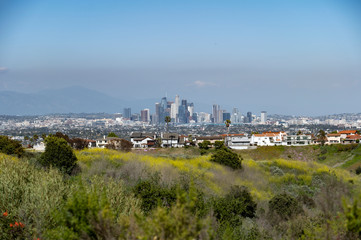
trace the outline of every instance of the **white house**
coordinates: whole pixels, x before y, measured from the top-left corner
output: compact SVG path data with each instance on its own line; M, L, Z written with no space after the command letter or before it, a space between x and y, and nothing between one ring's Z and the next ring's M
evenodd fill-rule
M283 138L283 145L290 146L299 146L310 145L312 142L312 136L310 135L301 134L299 135L288 135Z
M287 134L283 132L264 132L266 133L258 134L253 134L251 138L250 144L254 146L278 146L283 144L283 139Z
M331 144L340 144L341 142L341 134L337 133L338 134L327 134L327 140L326 144L330 145Z
M161 139L162 139L161 147L184 147L185 140L184 138L180 138L179 134L175 133L162 133Z
M232 149L236 149L238 150L245 149L249 149L251 144L251 138L243 134L231 134L227 136L226 135L225 141L227 146Z
M133 143L133 148L145 148L154 147L156 144L156 134L146 133L133 132L130 137L131 141L132 145Z

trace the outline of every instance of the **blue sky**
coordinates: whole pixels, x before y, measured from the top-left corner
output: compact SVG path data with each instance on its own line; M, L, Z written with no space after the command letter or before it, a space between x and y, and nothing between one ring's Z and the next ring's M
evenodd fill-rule
M356 0L283 1L279 0L219 1L204 0L162 1L100 1L36 0L32 1L4 0L0 4L0 91L34 92L46 89L61 88L75 85L97 90L122 99L160 98L164 95L172 96L176 94L195 102L211 104L216 103L227 108L238 107L242 112L266 110L271 113L290 114L308 114L313 115L346 112L361 112L360 102L361 80L361 2ZM153 102L147 106L153 110Z

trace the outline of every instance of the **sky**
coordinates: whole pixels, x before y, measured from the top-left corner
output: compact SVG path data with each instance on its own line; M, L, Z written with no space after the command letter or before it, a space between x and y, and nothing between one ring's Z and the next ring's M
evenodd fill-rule
M35 0L31 1L13 0L0 0L0 91L13 91L29 93L72 86L80 86L99 91L121 99L133 100L161 98L166 95L172 99L177 94L195 104L195 111L211 111L211 104L218 104L230 111L236 106L243 114L248 111L257 112L264 110L270 113L302 115L317 115L350 112L361 112L361 0L355 0L217 0L170 0L166 1L146 0L119 1L67 0ZM209 105L209 109L197 109L197 103L202 106ZM154 103L150 102L148 107L153 111Z

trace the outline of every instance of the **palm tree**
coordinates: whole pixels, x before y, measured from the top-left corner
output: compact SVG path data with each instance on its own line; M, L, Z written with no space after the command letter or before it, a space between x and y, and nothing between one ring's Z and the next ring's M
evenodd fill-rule
M325 143L327 139L326 134L324 130L319 130L318 135L317 134L318 139L317 140L321 143L322 147Z
M227 129L227 136L229 133L229 129L231 122L228 118L225 122Z
M167 125L167 132L169 132L169 122L171 122L171 120L170 116L166 116L165 119L165 121Z
M225 145L228 146L228 140L227 142L228 138L227 140L229 133L229 129L231 122L228 118L225 122L227 129L227 136L225 138Z

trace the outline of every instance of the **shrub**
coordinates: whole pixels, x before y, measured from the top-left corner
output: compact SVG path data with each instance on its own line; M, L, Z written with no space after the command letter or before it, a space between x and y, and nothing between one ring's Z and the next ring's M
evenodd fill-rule
M3 153L10 155L16 155L19 157L23 156L24 152L24 150L20 142L13 140L6 136L0 136L0 152Z
M358 166L355 171L357 175L360 175L361 173L361 166Z
M141 208L145 213L149 213L152 209L158 206L165 206L169 207L173 203L175 202L176 198L176 190L174 187L170 189L160 186L157 181L151 180L138 181L138 184L134 187L133 191L136 197L139 197L142 201Z
M302 208L300 207L299 203L296 199L289 195L285 193L284 193L274 196L269 202L269 213L274 216L279 218L282 220L287 220L293 217L302 212Z
M66 203L60 211L54 213L54 217L56 222L56 227L53 229L49 229L45 234L48 239L67 239L71 240L82 239L115 239L120 235L114 223L114 219L104 192L99 191L94 187L89 193L81 182L79 186L71 195L66 202Z
M178 195L175 204L167 209L163 207L159 207L152 212L146 217L140 214L135 214L129 218L124 218L120 221L122 232L120 239L157 239L161 240L172 239L178 240L189 239L215 239L215 230L210 217L203 218L196 214L194 214L196 206L196 196L191 191L188 193L184 192Z
M211 147L209 147L211 144L211 142L207 140L204 141L198 144L200 150L201 149L207 150Z
M68 144L67 141L62 138L54 137L55 136L50 136L45 139L46 146L45 151L40 158L40 162L43 166L47 167L52 166L58 168L61 172L65 173L70 174L76 166L77 159L72 149Z
M220 149L225 148L224 141L215 141L214 145L215 149L218 149L216 150Z
M217 150L211 157L211 161L224 165L228 166L234 169L240 169L242 168L241 161L238 155L239 154L237 154L226 148L224 148Z
M222 223L228 223L234 226L241 224L241 218L246 217L252 218L255 217L256 207L257 209L257 204L253 200L251 195L246 187L237 186L233 186L228 194L224 197L214 200L213 205L215 217Z

